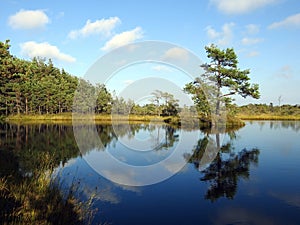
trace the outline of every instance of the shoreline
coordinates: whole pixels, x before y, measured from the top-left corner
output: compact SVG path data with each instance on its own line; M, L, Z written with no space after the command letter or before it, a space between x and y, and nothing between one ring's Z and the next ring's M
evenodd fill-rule
M237 114L236 117L242 120L255 120L268 121L266 120L275 121L285 120L296 121L300 121L300 115L298 116L280 115L270 115L266 114L254 115L241 115Z
M125 116L106 114L84 115L73 114L69 113L57 114L33 115L11 115L7 117L2 120L3 122L12 123L34 124L35 123L63 123L68 124L86 122L84 123L107 124L112 124L113 122L122 123L128 123L132 124L141 123L166 123L176 125L180 125L180 117L168 116L162 117L164 116L142 115L133 115ZM261 114L259 115L242 115L237 114L233 119L232 117L228 118L227 123L228 126L240 126L242 121L249 121L253 120L268 121L266 120L277 121L283 120L288 121L300 121L300 116L290 116Z
M69 113L64 114L58 114L36 115L11 115L3 119L3 122L10 123L32 124L47 123L71 124L74 123L84 123L88 124L92 123L99 124L111 124L115 122L118 123L128 123L132 124L143 123L168 123L172 124L179 120L178 118L170 116L163 117L161 116L156 116L144 115L146 116L138 115L133 115L125 116L106 114L84 115L73 115Z
M102 114L86 115L78 114L64 113L62 114L54 114L32 115L23 115L25 114L17 115L11 115L3 119L3 121L9 123L33 124L48 123L58 123L63 124L82 123L91 124L89 123L101 124L124 123L134 124L145 123L165 123L170 125L174 125L181 126L181 123L187 123L187 125L196 125L198 124L205 127L209 126L210 122L197 117L189 118L191 120L186 122L185 118L180 119L180 116L165 116L143 115L124 115ZM242 121L237 118L231 118L228 118L226 125L231 127L245 125Z

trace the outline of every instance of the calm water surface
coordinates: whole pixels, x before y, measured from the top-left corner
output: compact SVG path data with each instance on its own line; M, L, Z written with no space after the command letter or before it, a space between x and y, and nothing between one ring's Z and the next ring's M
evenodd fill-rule
M75 184L77 188L77 196L82 202L93 196L94 202L93 208L98 210L94 218L94 224L104 223L120 225L147 224L300 224L300 122L280 121L273 122L267 121L254 121L249 123L243 128L223 134L211 134L200 132L196 130L185 130L159 125L144 125L118 126L118 134L116 135L112 126L106 125L97 125L97 130L103 144L102 148L86 145L84 152L80 152L75 141L72 127L61 125L22 125L2 124L0 130L0 176L11 175L17 176L28 174L39 164L37 156L45 152L50 152L56 165L55 178L63 191ZM90 166L86 159L95 159L100 165L104 163L101 159L102 152L108 152L121 162L137 166L144 166L156 163L170 156L179 146L183 149L182 160L186 160L186 165L177 174L162 182L152 185L139 187L116 184L97 174ZM201 161L212 142L220 146L220 151L213 152L213 161L208 164ZM119 171L112 169L110 172L111 176L121 176L120 179L125 179ZM128 147L133 144L136 149ZM182 136L186 136L184 140L180 140ZM89 143L88 137L84 137Z

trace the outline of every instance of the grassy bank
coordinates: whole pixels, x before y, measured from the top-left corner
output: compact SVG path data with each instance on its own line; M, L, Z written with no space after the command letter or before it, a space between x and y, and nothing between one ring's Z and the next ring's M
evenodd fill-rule
M235 116L227 116L226 125L228 127L240 127L245 126L245 122L240 118Z
M62 122L70 122L70 124L73 120L78 121L85 121L94 120L97 122L106 122L110 123L113 121L120 122L124 121L135 122L141 122L160 121L160 122L169 117L147 116L149 115L143 116L135 115L125 116L106 114L97 114L93 116L89 115L75 115L73 119L73 115L70 113L65 113L63 114L54 114L32 115L11 115L6 118L5 119L6 122L33 122L31 123L38 122L55 122L53 123Z
M15 123L28 124L49 123L70 124L70 125L74 122L94 123L99 124L124 123L136 124L137 123L165 123L176 126L184 126L197 128L198 127L210 127L210 122L206 119L201 118L197 117L184 116L180 117L173 116L169 116L161 117L163 116L139 115L128 115L130 116L123 115L97 114L93 116L89 115L75 115L73 118L71 113L65 113L63 114L58 114L36 115L11 115L5 119L6 122ZM229 127L240 127L246 125L241 119L236 117L229 116L227 117L226 126Z
M300 120L300 115L285 115L267 114L237 114L237 117L242 120Z

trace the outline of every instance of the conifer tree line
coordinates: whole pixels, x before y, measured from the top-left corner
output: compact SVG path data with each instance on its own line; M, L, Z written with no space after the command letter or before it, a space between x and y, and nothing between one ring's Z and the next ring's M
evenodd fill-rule
M155 90L152 94L152 102L142 106L137 104L133 101L118 97L108 91L104 84L99 84L93 85L89 82L83 79L71 75L63 69L59 69L53 65L52 61L39 58L34 58L31 60L20 59L10 54L9 39L4 42L0 42L0 116L7 116L13 114L55 114L59 113L72 112L74 98L76 101L76 111L102 113L146 115L169 116L175 116L181 111L193 111L197 110L199 116L210 119L212 111L217 115L220 115L220 107L221 103L227 105L227 109L232 108L233 95L239 95L245 98L247 96L258 99L260 96L258 84L251 84L249 75L251 70L241 70L238 66L238 60L233 48L229 48L222 50L213 44L205 47L206 53L210 62L199 66L203 67L204 73L199 75L193 82L187 83L182 90L191 96L195 105L190 107L179 108L178 100L172 94L159 90ZM211 93L215 102L215 109L211 109L209 104L202 89L205 84L201 81L203 80L207 83L212 83L216 90ZM84 91L76 90L82 87ZM92 101L97 103L91 106ZM224 89L227 93L221 93Z
M80 103L79 107L85 112L126 114L130 113L140 115L176 115L178 112L178 102L173 95L165 92L156 91L153 102L142 106L136 104L131 100L125 100L124 98L115 96L109 92L104 84L93 85L84 79L73 76L68 73L63 69L59 69L53 65L52 61L39 58L34 58L31 60L20 59L10 54L10 41L6 39L5 43L0 41L0 116L6 116L14 114L55 114L59 113L72 112L73 100L80 81L80 87L85 89L82 95L76 95ZM96 95L96 106L90 106L87 98L95 98Z
M44 59L34 58L30 61L17 58L11 55L9 50L10 46L8 40L4 42L0 42L0 113L5 115L16 114L33 114L40 113L38 114L54 113L67 112L71 111L74 92L76 89L78 82L78 78L72 76L63 70L60 70L54 66L50 59L47 63Z

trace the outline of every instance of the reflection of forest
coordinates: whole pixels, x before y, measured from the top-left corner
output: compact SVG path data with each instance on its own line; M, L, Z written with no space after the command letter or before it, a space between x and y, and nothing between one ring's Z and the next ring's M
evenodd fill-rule
M229 132L228 134L231 140L225 144L221 145L219 134L215 134L211 135L207 134L202 138L198 140L198 144L195 147L192 154L187 154L184 156L189 163L193 163L196 168L201 172L201 180L209 183L209 187L205 195L205 199L209 199L213 202L222 196L233 200L238 188L238 181L241 179L248 179L249 175L250 165L253 164L257 165L258 161L259 151L258 149L250 149L252 150L243 149L239 151L235 150L232 140L236 138L235 132Z
M177 129L171 126L170 126L165 125L157 127L156 125L154 132L158 132L157 133L154 138L153 137L154 146L156 151L161 150L168 150L172 147L173 147L175 143L179 141L179 136L180 135L176 134ZM162 140L158 137L160 137L159 132L161 132L163 137ZM156 137L157 140L154 140L155 138Z
M270 121L270 128L273 129L292 129L294 131L298 132L300 129L300 123L298 120L297 122L293 121Z
M12 221L18 223L25 223L34 218L25 216L32 213L35 218L32 222L41 223L48 222L63 221L67 224L79 224L85 220L79 216L80 209L75 206L76 201L70 196L65 200L61 192L54 184L61 185L56 181L53 183L50 178L53 170L61 165L63 165L72 159L87 153L96 147L90 141L87 130L91 128L88 124L82 126L84 140L87 143L88 151L83 153L79 151L73 132L73 127L59 124L40 124L30 125L8 124L0 124L0 221ZM176 128L165 125L153 124L134 124L130 125L118 124L113 126L109 125L97 125L96 129L101 140L102 144L100 150L104 150L108 146L115 143L121 137L133 138L138 132L145 131L159 132L163 138L160 141L160 145L154 150L170 149L178 139L178 135L176 135ZM24 205L30 205L27 209ZM70 188L74 188L72 183Z
M51 157L51 162L55 168L61 164L64 165L67 161L80 155L73 133L73 127L59 124L45 124L27 125L5 124L0 124L0 150L1 154L0 161L0 176L16 173L29 174L39 166L40 155L47 152ZM109 145L117 141L117 139L125 136L129 138L134 136L142 130L156 132L161 132L163 139L159 148L155 150L166 149L173 146L176 141L178 141L178 135L175 134L177 129L176 128L164 125L134 124L129 126L124 124L114 125L97 125L96 128L104 148L100 148L103 150ZM89 136L84 136L86 143L90 143ZM82 130L86 130L90 127L88 126L82 126ZM95 146L90 145L88 150L92 150Z
M77 156L79 152L74 139L71 126L57 125L24 125L2 124L0 127L0 140L1 156L0 160L5 159L0 165L2 174L4 170L7 173L11 173L12 171L25 173L29 174L39 166L40 155L46 153L51 156L51 160L54 166L58 166L61 162L64 163L70 159ZM11 163L15 165L7 165ZM15 158L14 161L11 157ZM10 170L6 169L10 167Z
M153 139L157 138L160 144L153 150L167 150L173 147L179 141L178 128L166 125L158 124L134 124L128 125L124 124L106 125L96 125L96 129L103 146L95 146L89 136L89 132L83 133L92 127L88 125L82 125L83 135L82 137L87 144L86 152L80 152L73 134L73 127L59 124L40 124L32 125L0 124L0 205L1 211L0 216L0 220L8 220L7 216L23 204L19 192L15 192L13 188L27 184L28 189L24 188L22 193L27 196L29 192L36 193L37 183L45 174L51 174L53 169L68 162L69 160L87 153L96 148L102 151L111 145L113 147L120 137L133 138L140 132L146 131L154 134ZM219 141L220 139L218 132L210 132L206 130L203 133L203 138L199 139L197 144L190 154L184 155L188 162L194 164L197 169L201 171L202 176L201 181L208 182L210 186L204 197L213 201L221 197L233 198L237 191L237 187L239 179L247 179L249 176L250 165L258 162L259 149L235 151L232 140L235 138L234 132L230 132L231 141L221 146ZM51 190L48 176L47 187L44 194L48 196L47 199L44 195L43 200L34 198L28 200L37 212L43 215L53 216L53 212L46 213L45 208L39 205L48 200ZM61 201L66 208L56 207L60 211L69 213L75 223L81 220L74 210L74 201L67 204L64 202L59 190L56 190L56 199L61 199ZM296 124L288 123L284 123L283 127L298 129ZM50 201L49 203L45 204L49 209L54 207ZM1 183L5 177L6 187ZM58 217L63 215L56 211ZM9 219L16 218L12 215ZM35 201L40 200L39 204Z
M126 136L128 138L134 138L137 133L143 131L147 131L151 133L152 133L152 138L154 142L159 140L155 140L155 139L159 138L158 139L162 136L164 137L162 142L161 144L161 148L168 148L173 146L175 141L178 140L178 136L176 135L175 134L177 130L175 127L164 124L129 124L131 125L117 124L119 125L114 125L113 128L114 132L116 131L118 137L122 137Z
M94 140L93 136L90 135L90 130L93 130L93 125L83 125L76 128L78 130L76 132L80 134L80 138L79 142L84 144L80 147L82 154L86 154L92 150L96 149L99 150L105 150L110 144L114 144L119 140L117 139L125 138L129 140L134 138L139 132L144 132L148 134L150 139L153 143L153 146L149 146L156 150L167 150L173 146L178 140L178 134L176 134L177 128L163 124L121 124L106 125L96 125L97 132L100 139Z
M266 126L264 125L269 125L269 128L274 130L283 129L290 129L296 132L299 132L300 130L300 121L293 121L285 120L283 121L251 121L249 122L250 124L257 123L260 127L262 129Z
M0 124L0 219L4 224L8 223L17 224L56 224L60 223L73 224L83 224L86 220L81 216L83 212L76 203L75 199L70 195L65 198L62 195L58 187L53 184L50 178L53 169L59 165L78 155L78 150L72 132L72 127L57 125L22 125Z

